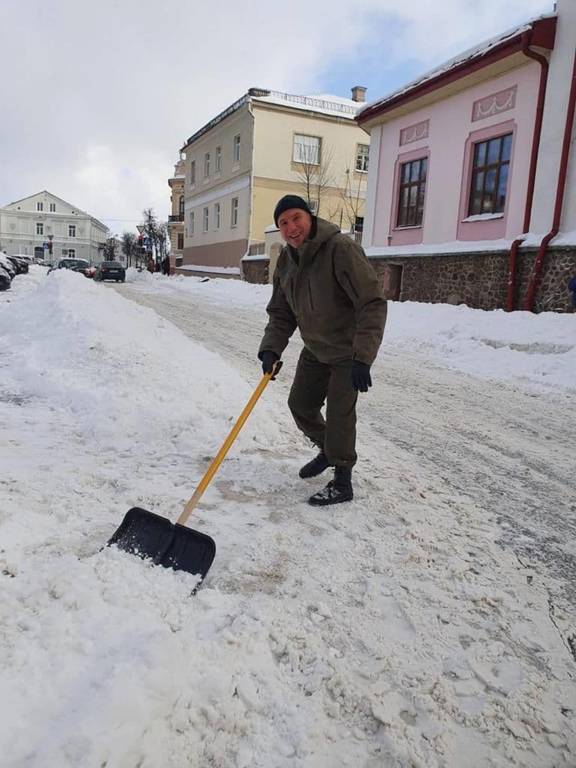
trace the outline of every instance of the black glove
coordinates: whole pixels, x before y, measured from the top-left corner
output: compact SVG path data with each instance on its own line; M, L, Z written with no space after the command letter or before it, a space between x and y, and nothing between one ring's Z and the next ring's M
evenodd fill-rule
M372 386L372 382L370 374L370 366L357 360L353 360L352 363L351 377L353 388L358 391L363 392L367 392L368 388Z
M264 374L272 373L274 365L279 359L279 356L274 352L269 350L265 350L260 352L258 356L262 363L262 370Z

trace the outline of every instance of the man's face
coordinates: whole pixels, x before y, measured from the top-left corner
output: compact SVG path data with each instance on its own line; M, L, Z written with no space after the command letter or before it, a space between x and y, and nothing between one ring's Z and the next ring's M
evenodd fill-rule
M306 211L296 208L285 210L278 219L278 226L284 240L290 245L295 248L299 248L309 236L312 226L312 217Z

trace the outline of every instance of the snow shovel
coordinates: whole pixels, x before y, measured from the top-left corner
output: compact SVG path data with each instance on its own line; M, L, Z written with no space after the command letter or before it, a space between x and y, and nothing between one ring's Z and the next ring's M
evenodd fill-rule
M131 508L126 514L120 526L108 542L108 546L113 545L124 551L152 560L154 564L199 575L204 579L215 557L216 546L212 538L205 534L184 526L212 479L269 381L274 379L282 365L282 361L277 361L272 372L264 375L207 471L175 524L166 518L138 507Z

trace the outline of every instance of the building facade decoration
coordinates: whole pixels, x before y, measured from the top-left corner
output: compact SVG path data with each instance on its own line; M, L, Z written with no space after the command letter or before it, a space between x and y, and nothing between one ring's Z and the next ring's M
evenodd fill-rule
M485 97L474 102L472 112L472 120L473 122L497 115L514 108L516 104L516 94L517 88L514 86L498 93Z
M429 134L429 120L425 120L413 125L400 129L400 146L403 146L407 144L427 138Z

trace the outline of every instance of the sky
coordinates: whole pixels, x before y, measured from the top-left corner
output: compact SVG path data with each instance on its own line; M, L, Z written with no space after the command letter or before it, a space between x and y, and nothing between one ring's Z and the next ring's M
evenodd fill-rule
M253 86L299 94L330 93L349 98L352 85L366 85L368 102L376 100L469 47L537 15L553 11L553 0L444 0L443 4L419 0L359 0L342 2L293 0L288 7L259 0L235 5L219 0L209 3L138 0L102 0L97 4L78 1L3 0L0 6L0 57L4 73L0 90L1 119L0 124L0 206L46 189L103 221L115 233L131 230L140 222L143 208L152 207L164 220L169 212L170 191L167 183L185 139Z
M306 498L325 484L327 477L301 481L296 470L313 452L298 435L285 401L300 345L295 337L284 354L285 369L265 390L188 524L213 538L218 552L207 579L193 598L196 576L165 569L105 545L130 507L138 506L175 520L261 377L253 336L262 330L271 287L232 280L155 275L130 269L122 292L76 273L33 266L0 295L0 543L0 754L5 768L370 768L419 766L429 768L565 768L576 765L576 738L572 611L562 601L561 565L574 561L570 522L576 348L571 314L489 311L439 304L391 302L385 340L373 367L374 387L361 403L354 502L311 514ZM150 307L170 307L178 317L178 327Z

